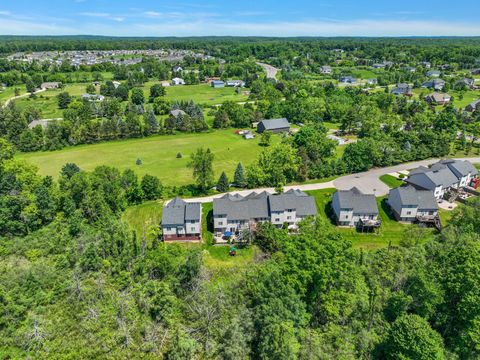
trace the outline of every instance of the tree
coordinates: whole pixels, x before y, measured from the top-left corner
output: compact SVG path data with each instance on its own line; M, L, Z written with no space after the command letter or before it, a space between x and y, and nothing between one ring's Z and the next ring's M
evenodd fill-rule
M243 165L240 163L238 163L234 175L234 182L235 186L240 187L244 187L246 186L246 182L245 177Z
M161 97L158 97L154 99L153 104L153 108L156 115L167 115L171 108L171 102Z
M166 94L166 88L159 84L155 84L151 86L150 91L149 102L152 103L156 98L165 96Z
M144 114L145 131L144 131L146 136L158 133L160 127L155 115L153 111L151 109L145 116Z
M62 177L69 179L73 177L76 173L80 172L80 168L74 163L66 163L62 168L60 173Z
M260 145L266 147L270 146L271 140L271 132L269 131L264 131L261 136L261 138L259 144Z
M143 192L143 195L144 199L149 200L154 200L160 198L162 193L162 186L159 179L157 177L147 174L145 175L144 175L141 181L141 188Z
M137 105L141 105L145 102L143 90L140 88L134 88L133 90L132 88L131 100L133 104Z
M189 167L193 168L193 176L195 179L197 185L201 191L206 191L212 185L213 181L214 172L213 171L213 164L214 154L208 149L198 148L196 152L191 155L191 162L189 163Z
M222 192L227 192L229 188L230 184L227 176L225 172L222 172L222 173L217 183L216 187L217 191Z
M392 324L387 337L383 344L382 352L385 359L414 359L423 360L444 359L443 341L440 335L430 327L427 321L418 315L411 314L401 316Z
M94 85L92 84L88 84L86 88L86 93L91 94L96 94L96 89Z
M60 109L64 109L68 108L68 106L72 101L72 99L69 93L67 92L62 92L57 96L58 106Z

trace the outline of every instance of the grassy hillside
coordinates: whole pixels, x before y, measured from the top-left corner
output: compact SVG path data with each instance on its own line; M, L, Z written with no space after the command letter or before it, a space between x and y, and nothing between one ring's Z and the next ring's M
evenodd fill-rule
M219 176L222 171L226 171L227 175L232 178L236 165L240 162L246 165L254 161L262 148L258 145L259 137L252 140L245 140L240 136L235 134L233 129L197 134L187 134L165 135L139 139L133 139L72 147L52 152L40 152L20 154L18 157L38 166L40 174L57 177L61 168L65 163L73 162L85 170L91 170L100 165L107 165L116 167L122 170L132 168L141 176L148 173L159 177L164 184L171 185L183 185L193 183L192 170L186 166L190 160L190 155L199 147L211 148L215 156L214 163L215 178ZM272 143L280 142L280 136L272 136ZM136 158L142 159L142 165L136 166ZM177 153L181 153L183 158L176 158Z

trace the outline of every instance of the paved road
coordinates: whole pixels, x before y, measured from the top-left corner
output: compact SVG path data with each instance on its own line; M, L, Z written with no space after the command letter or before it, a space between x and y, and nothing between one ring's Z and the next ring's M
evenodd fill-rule
M412 169L421 166L428 166L440 160L438 159L431 159L415 162L407 163L389 167L373 169L365 172L343 176L338 178L333 181L319 183L288 186L283 187L285 191L292 189L298 189L303 191L327 189L328 188L334 188L342 190L347 190L355 186L365 193L373 193L377 196L382 196L387 195L389 191L389 187L380 180L379 177L386 174ZM274 193L274 188L259 188L246 190L229 192L232 194L238 194L245 196L253 192L261 192L266 191L270 193ZM211 202L216 198L223 196L225 194L218 194L212 196L188 199L184 200L188 202L197 202L206 203ZM480 163L480 157L474 157L472 158L458 158L458 160L468 160L474 163Z
M261 66L266 72L267 74L267 78L269 78L276 79L276 75L278 72L280 70L268 64L257 62L257 65Z

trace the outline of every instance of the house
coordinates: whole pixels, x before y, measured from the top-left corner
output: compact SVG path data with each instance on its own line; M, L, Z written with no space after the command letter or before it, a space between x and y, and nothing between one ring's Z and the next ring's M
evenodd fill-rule
M451 96L445 93L444 93L435 92L431 94L426 96L425 99L428 103L436 105L443 105L449 103L451 100Z
M278 119L273 119L263 120L258 123L257 127L257 131L258 133L262 133L265 131L269 131L273 133L288 132L290 129L290 124L286 118L280 118Z
M185 83L184 79L176 77L172 79L172 85L174 86L185 85Z
M112 83L115 89L116 89L122 84L118 81L112 81Z
M165 204L163 210L161 227L163 231L163 237L164 241L200 241L201 237L201 203L188 203L178 197Z
M173 72L176 73L178 73L183 71L183 68L180 66L176 66L173 68Z
M214 88L224 88L225 86L225 82L224 82L220 80L214 80L211 82L211 86Z
M88 101L100 101L100 102L104 101L105 97L102 95L90 94L86 93L82 95L82 99Z
M356 79L354 77L350 76L342 76L341 78L340 76L339 82L345 84L352 84L356 83Z
M62 83L56 82L45 82L40 85L41 90L42 89L46 89L44 90L51 89L56 89L60 88L61 84Z
M320 69L320 73L323 74L328 75L332 74L332 70L331 66L325 65L326 66L321 66Z
M420 189L407 185L390 190L387 202L392 210L393 214L398 221L407 222L415 222L433 218L438 215L438 207L437 200L432 191Z
M397 96L403 95L406 96L413 96L412 89L409 84L403 83L401 83L396 85L396 87L392 89L391 93Z
M369 78L371 79L367 79L367 84L372 85L376 85L378 84L378 80L375 78Z
M430 69L431 67L431 63L426 61L424 61L419 64L427 69Z
M416 68L414 67L406 67L405 70L407 72L414 73L416 72Z
M171 110L169 114L175 118L177 118L181 115L186 115L185 111L184 111L180 109L175 109Z
M452 159L446 159L440 161L440 163L447 166L454 174L458 178L458 187L465 187L470 185L473 179L478 178L478 171L472 163L468 161L463 161Z
M480 99L478 99L469 104L465 107L465 110L469 112L473 112L478 111L476 110L480 108Z
M441 72L437 70L431 70L426 73L427 78L428 77L433 77L437 78L441 76Z
M475 69L471 70L471 74L474 75L480 75L480 67L479 69Z
M423 166L411 171L408 177L405 181L418 189L422 189L431 191L436 199L440 199L444 197L445 193L452 189L456 189L468 186L478 175L478 171L470 162L448 159L434 164L429 168Z
M432 89L440 91L443 90L443 89L445 85L445 81L441 79L432 79L434 80L429 80L424 82L422 85L422 87L427 88L432 88Z
M243 87L245 86L245 82L242 80L229 80L226 82L226 86L229 87Z
M470 89L474 89L476 88L475 84L475 80L473 79L468 78L464 78L459 80L455 83L455 85L459 85L463 87L464 86Z
M376 69L381 69L392 66L393 64L393 62L389 61L384 61L381 63L377 63L372 65L373 68Z
M352 227L370 223L373 225L379 226L380 222L378 218L379 213L376 199L373 194L364 194L358 188L354 187L349 190L339 190L334 193L332 202L332 206L338 226L348 226Z
M45 129L48 126L49 120L33 120L28 124L28 128L31 129L35 128L36 126L40 126Z
M233 233L237 233L244 229L254 229L256 224L260 222L270 222L280 228L286 223L291 229L296 227L300 221L310 216L316 216L317 212L315 199L301 191L292 189L284 193L272 195L266 192L258 193L253 192L246 196L228 194L213 200L213 212L214 230L217 235L221 235L227 232Z

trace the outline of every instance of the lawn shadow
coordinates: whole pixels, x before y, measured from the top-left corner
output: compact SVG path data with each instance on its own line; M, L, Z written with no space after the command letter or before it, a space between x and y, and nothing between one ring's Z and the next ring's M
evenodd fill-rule
M211 210L207 213L206 217L206 221L207 231L212 233L212 235L214 231L213 214L213 210Z
M389 205L386 198L385 198L383 199L382 199L380 204L381 208L388 218L388 219L393 221L397 221L390 206Z

